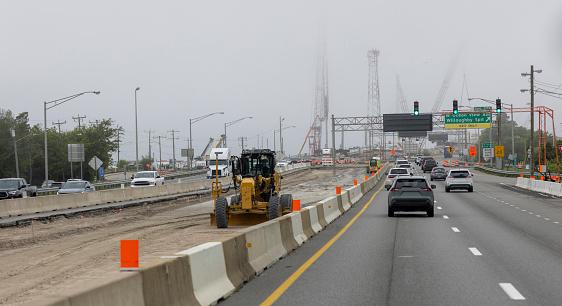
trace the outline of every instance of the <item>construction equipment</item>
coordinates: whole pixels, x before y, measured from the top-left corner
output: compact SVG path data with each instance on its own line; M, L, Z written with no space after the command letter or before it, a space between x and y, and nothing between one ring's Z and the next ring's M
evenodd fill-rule
M367 169L367 173L376 173L379 171L381 162L380 159L380 157L373 157L368 163Z
M212 191L216 196L215 209L211 216L211 225L215 225L219 228L226 228L230 225L253 225L277 218L282 215L292 213L292 194L279 194L281 187L281 175L275 171L276 160L274 152L268 149L243 150L241 157L232 157L233 181L235 193L232 197L229 206L226 198L220 196L220 185L217 178Z

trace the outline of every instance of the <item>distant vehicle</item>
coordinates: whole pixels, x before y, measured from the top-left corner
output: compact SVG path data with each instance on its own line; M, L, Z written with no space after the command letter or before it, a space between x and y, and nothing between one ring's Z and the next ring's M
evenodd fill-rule
M137 172L134 176L132 181L131 182L131 187L135 188L138 187L146 187L151 186L164 185L164 178L160 176L158 172L156 171L140 171L142 172Z
M322 165L325 166L331 166L334 164L332 158L332 149L330 148L325 148L323 149L322 150Z
M409 163L405 164L401 164L399 167L399 168L403 168L408 169L408 170L412 175L413 173L413 168L411 164Z
M0 180L0 199L20 198L24 198L24 195L33 197L37 196L37 190L36 186L30 186L24 178L5 178Z
M210 153L208 161L207 176L208 179L215 178L216 176L220 177L224 177L232 175L232 168L230 163L231 153L229 148L213 148ZM217 164L219 169L217 171ZM217 156L218 158L218 164L217 162Z
M424 162L429 159L433 159L431 160L435 159L431 156L423 156L420 160L419 164L422 168Z
M402 176L409 176L413 175L407 170L409 169L399 168L392 168L386 173L387 175L387 181L386 183L388 184L394 180L394 178Z
M433 168L438 166L437 162L433 159L427 159L423 164L422 169L425 174L427 171L431 171Z
M445 191L449 192L454 189L465 189L469 192L473 192L473 182L472 175L468 169L453 169L455 170L450 170L445 181L446 182Z
M390 184L386 183L385 188L390 191L388 197L388 217L394 217L395 211L426 211L428 217L434 217L434 197L432 189L437 187L429 184L426 177L422 176L413 176L411 177L398 177Z
M62 182L57 182L53 180L48 180L48 182L46 182L44 181L41 186L41 188L61 188L64 183Z
M431 181L439 179L445 180L447 176L447 172L446 172L445 168L439 167L434 167L431 172L430 177L430 179Z
M286 166L290 163L287 161L283 160L278 162L277 162L275 167L281 167Z
M404 159L399 159L395 161L395 167L398 167L403 164L409 164L408 160Z
M73 180L69 180L58 190L57 194L83 193L88 192L95 191L95 187L88 182L88 181L76 179L71 179Z

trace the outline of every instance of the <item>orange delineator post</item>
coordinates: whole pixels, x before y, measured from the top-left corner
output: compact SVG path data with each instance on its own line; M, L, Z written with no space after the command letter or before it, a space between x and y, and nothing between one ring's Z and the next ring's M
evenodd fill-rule
M365 176L365 180L368 180L368 176Z
M139 270L139 240L120 240L121 258L121 271L134 271Z
M520 177L524 177L523 172L522 174L521 172Z
M354 185L357 185L357 180L354 180Z
M300 211L301 207L301 205L300 200L293 200L293 211Z
M341 194L341 187L336 187L336 194Z

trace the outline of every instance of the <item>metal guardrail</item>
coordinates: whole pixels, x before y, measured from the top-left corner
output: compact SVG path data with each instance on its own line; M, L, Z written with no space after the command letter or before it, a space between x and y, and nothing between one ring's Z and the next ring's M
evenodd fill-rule
M474 168L481 169L487 171L501 174L514 175L518 176L521 174L528 176L530 175L530 172L514 171L502 170L493 168L485 167L478 165L474 166Z
M132 180L130 179L126 179L124 180L112 181L108 182L104 182L92 184L97 190L101 190L115 188L120 188L121 184L124 184L125 186L129 186ZM165 181L183 177L191 176L200 174L206 172L206 170L197 170L195 171L174 173L163 175ZM56 194L59 188L42 188L37 190L38 195L52 195Z

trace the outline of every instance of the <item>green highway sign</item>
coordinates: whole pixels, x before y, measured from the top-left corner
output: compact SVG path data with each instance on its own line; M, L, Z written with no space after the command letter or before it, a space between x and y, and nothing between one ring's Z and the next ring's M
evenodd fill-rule
M462 113L445 115L445 129L462 129L485 128L491 128L492 120L491 113L487 112L473 112L469 113Z
M495 147L494 143L482 143L482 147L485 148L493 148Z

